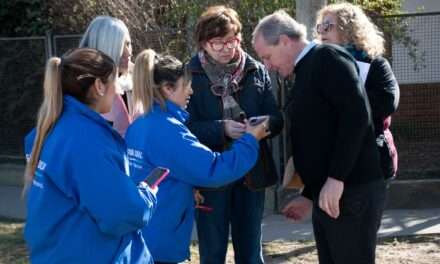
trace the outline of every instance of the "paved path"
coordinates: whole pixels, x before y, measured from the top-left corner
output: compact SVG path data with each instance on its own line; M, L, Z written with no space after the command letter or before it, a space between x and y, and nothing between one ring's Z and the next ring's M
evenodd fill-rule
M412 235L419 234L440 234L440 208L438 209L402 210L386 210L383 216L382 223L379 233L379 237ZM287 220L281 215L267 215L263 221L263 241L284 240L309 240L313 239L313 233L311 221L309 220L303 223L294 223Z
M419 234L440 234L440 208L434 209L400 210L386 210L383 217L381 228L379 232L379 236L397 236ZM313 239L313 234L310 220L300 223L293 223L287 220L282 215L267 213L263 220L263 241L284 240L309 240ZM21 219L25 218L25 206L24 201L20 198L21 192L21 187L5 186L0 186L0 216ZM192 239L196 239L195 230Z

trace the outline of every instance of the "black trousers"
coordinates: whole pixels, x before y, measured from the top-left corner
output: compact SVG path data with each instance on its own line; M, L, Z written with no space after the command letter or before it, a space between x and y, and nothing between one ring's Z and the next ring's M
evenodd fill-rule
M344 192L340 204L340 216L336 219L332 218L319 208L317 200L314 204L312 218L314 232L320 264L374 264L377 239L377 232L380 226L383 211L386 198L386 185L384 181L375 181L377 182L354 186L345 186Z

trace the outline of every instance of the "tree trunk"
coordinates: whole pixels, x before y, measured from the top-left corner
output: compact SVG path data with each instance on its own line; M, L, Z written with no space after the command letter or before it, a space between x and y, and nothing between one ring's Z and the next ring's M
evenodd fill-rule
M296 0L296 18L299 23L304 24L307 28L308 39L313 39L312 35L316 20L316 14L318 10L327 4L327 0Z

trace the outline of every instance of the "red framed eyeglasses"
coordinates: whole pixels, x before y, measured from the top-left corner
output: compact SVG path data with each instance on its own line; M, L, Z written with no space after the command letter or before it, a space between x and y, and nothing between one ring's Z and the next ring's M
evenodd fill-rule
M225 41L222 41L218 39L216 40L212 40L208 41L208 43L214 51L219 51L223 50L225 46L229 49L233 49L237 48L240 42L240 39L236 37L232 38L231 38Z

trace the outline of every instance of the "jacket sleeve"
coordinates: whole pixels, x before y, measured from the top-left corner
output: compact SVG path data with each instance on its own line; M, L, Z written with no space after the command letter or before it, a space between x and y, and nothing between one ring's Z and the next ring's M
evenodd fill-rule
M395 112L399 104L400 94L399 86L388 61L385 58L379 57L372 61L365 85L374 120L378 120L383 121L383 119Z
M281 131L283 127L283 117L281 112L277 105L273 91L271 81L269 74L265 68L263 68L264 87L263 94L263 110L262 108L263 115L269 115L270 117L269 128L271 132L270 138L277 136Z
M308 186L304 186L304 187L301 192L301 195L306 198L312 201L313 201L313 197L311 188Z
M195 91L188 105L187 111L190 113L190 117L186 124L191 131L191 132L195 134L198 139L204 144L211 146L221 146L224 144L225 140L224 128L222 120L201 120L199 112L201 110L197 108L197 102L201 99L199 94L196 94L196 88Z
M240 138L235 141L230 150L220 153L214 152L204 145L182 124L171 123L167 121L167 125L163 126L162 131L155 131L149 138L148 143L149 145L147 154L153 162L153 163L170 169L170 177L191 185L207 187L219 187L240 178L253 167L257 160L259 147L257 140L250 134L246 133ZM167 137L170 140L160 140Z
M323 93L336 115L337 129L335 133L334 146L330 162L329 177L344 181L354 166L359 154L369 125L372 121L370 116L368 102L366 94L359 79L357 67L352 58L347 54L331 49L324 49L322 58L324 61L321 73L323 76L328 75L327 84L322 87Z
M147 188L137 187L124 171L124 163L120 157L116 156L121 154L112 148L113 144L95 144L93 149L97 151L85 151L75 152L82 154L75 156L75 164L71 167L75 189L79 198L79 206L93 218L103 233L118 236L140 229L146 225L151 217L156 205L156 198ZM78 145L79 149L87 149L91 146L83 145Z

